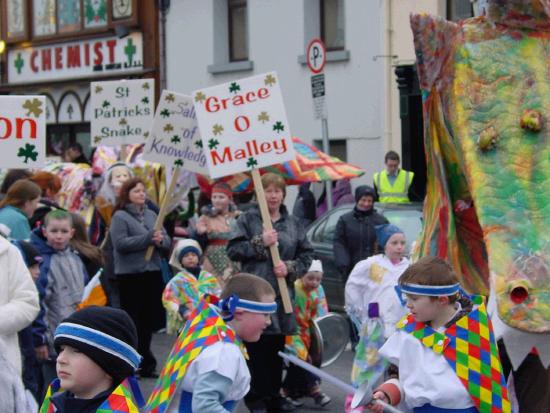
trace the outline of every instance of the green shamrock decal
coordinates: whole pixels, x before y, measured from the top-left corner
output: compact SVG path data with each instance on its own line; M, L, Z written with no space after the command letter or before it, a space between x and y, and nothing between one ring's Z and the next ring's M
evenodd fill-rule
M277 131L278 133L284 131L284 126L282 122L278 121L273 125L273 131Z
M106 100L104 100L102 104L102 107L105 108L109 106L110 106L110 102Z
M28 163L28 161L30 158L33 162L37 160L38 152L35 151L35 145L29 144L27 143L24 147L20 147L17 154L18 157L24 157L24 163Z
M178 159L174 161L174 167L182 167L183 165L183 161L182 159Z
M178 135L174 135L171 139L171 142L175 144L180 143L181 141L181 140Z
M197 92L195 96L195 102L197 102L202 103L206 98L206 96L201 92Z
M237 93L237 91L240 91L240 85L237 84L239 83L233 82L230 84L229 91L231 93Z
M166 118L170 116L170 111L166 108L164 109L160 112L160 115L165 118Z
M144 104L148 104L149 102L149 101L148 97L145 97L141 99L141 102Z
M219 141L213 138L208 141L208 145L209 149L216 149L219 144Z
M203 144L202 141L197 141L193 144L198 148L203 148Z
M254 168L258 163L256 159L252 157L250 157L247 162L246 166L250 168Z

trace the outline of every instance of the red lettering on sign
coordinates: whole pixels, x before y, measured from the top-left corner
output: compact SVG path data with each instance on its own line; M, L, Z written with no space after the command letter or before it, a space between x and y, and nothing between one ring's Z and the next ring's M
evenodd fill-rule
M76 67L80 67L81 65L80 54L80 45L74 45L72 46L68 46L67 49L67 68Z
M93 47L94 53L95 54L94 65L101 65L103 61L103 54L101 50L102 45L101 42L96 42Z
M29 123L30 129L30 133L29 138L34 139L36 139L37 135L37 125L35 120L31 118L16 118L16 138L18 139L22 139L23 137L23 128L25 123Z
M62 48L60 47L56 47L55 50L55 68L57 69L61 69L63 68L62 61Z
M39 68L37 64L36 63L36 59L38 56L38 50L37 52L36 50L31 53L30 62L31 70L36 73L39 71Z
M259 99L265 99L269 97L269 90L263 86L256 91L250 91L243 95L236 95L231 98L220 98L213 96L207 98L205 102L205 108L207 112L217 112L221 110L226 110L230 104L233 106L238 106L257 101Z
M85 43L84 46L84 61L86 66L90 66L90 45L89 43Z
M263 87L263 88L258 89L258 96L260 99L264 99L268 97L269 97L269 90L267 88Z
M115 62L115 51L116 41L117 40L114 39L106 41L106 44L109 50L109 63L111 63L111 64Z
M52 68L51 61L51 49L44 49L41 51L41 55L42 71L52 70L50 69Z
M223 151L223 155L224 156L220 157L216 150L211 151L211 158L214 166L218 164L218 162L222 164L226 162L226 160L230 162L233 160L231 152L229 147L225 147Z
M237 117L236 117L234 121L234 126L237 131L242 132L246 131L250 126L250 122L248 118L248 117L242 115Z
M252 102L256 100L256 96L254 92L247 92L246 94L246 98L247 102Z
M2 135L0 131L0 139L6 139L11 135L12 127L11 121L7 118L3 117L0 117L0 122L3 122L5 126L5 133L3 134ZM1 127L0 130L1 132Z

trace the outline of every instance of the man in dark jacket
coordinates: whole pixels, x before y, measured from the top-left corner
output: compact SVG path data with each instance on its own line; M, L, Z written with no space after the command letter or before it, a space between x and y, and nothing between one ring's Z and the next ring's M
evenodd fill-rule
M355 193L355 198L356 204L353 210L341 216L337 224L333 248L336 266L343 276L345 280L356 263L375 254L376 235L374 226L388 223L387 219L381 215L377 213L373 206L375 197L375 192L373 188L365 185L357 187Z

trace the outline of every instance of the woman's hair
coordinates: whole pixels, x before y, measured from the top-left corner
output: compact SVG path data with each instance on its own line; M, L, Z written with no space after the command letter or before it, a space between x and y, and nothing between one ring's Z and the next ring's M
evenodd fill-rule
M103 266L104 262L103 254L100 248L90 243L87 232L86 221L79 214L71 213L73 221L74 235L69 244L82 255L94 263L100 266ZM93 274L89 275L93 277Z
M0 193L5 194L7 193L9 189L16 181L29 178L33 174L29 170L23 169L11 169L7 171L2 184L0 188Z
M61 188L61 180L58 176L46 171L38 171L28 179L37 184L42 190L42 196L46 196L46 190L50 190L51 195L57 194Z
M33 182L27 179L20 179L11 185L4 199L0 203L0 208L4 207L9 205L14 207L21 208L24 206L27 201L30 201L40 197L42 192L40 187Z
M286 184L284 180L281 176L270 172L263 175L262 174L261 180L263 188L266 189L268 186L272 185L282 190L283 191L283 195L286 196Z
M224 299L234 294L240 298L245 300L260 301L265 295L277 296L272 286L264 279L252 274L246 273L239 273L232 276L226 283L221 294L220 298Z
M130 191L134 188L140 183L145 186L144 181L138 177L134 177L124 182L120 190L119 197L116 206L115 210L124 209L127 205L131 203L129 196Z

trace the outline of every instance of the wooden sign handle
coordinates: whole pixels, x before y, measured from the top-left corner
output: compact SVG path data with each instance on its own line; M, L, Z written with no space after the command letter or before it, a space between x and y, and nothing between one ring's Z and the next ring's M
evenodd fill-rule
M162 201L157 219L154 227L154 231L157 231L161 229L166 215L166 210L175 188L179 174L179 169L177 166L173 171L172 177L168 188ZM147 250L145 256L145 261L150 261L155 247L154 245L150 245Z
M262 185L260 175L258 169L251 170L257 201L260 209L263 225L266 230L272 230L273 228L265 196L264 189ZM283 304L284 309L286 314L293 313L292 305L286 283L285 278L281 277L276 277ZM269 247L271 253L273 265L275 266L281 261L277 245L273 245Z

